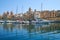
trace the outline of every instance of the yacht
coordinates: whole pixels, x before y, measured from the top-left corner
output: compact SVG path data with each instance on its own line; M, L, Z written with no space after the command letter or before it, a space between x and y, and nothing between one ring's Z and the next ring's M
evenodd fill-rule
M36 19L36 21L32 21L32 23L41 24L47 24L51 22L49 20L41 19Z

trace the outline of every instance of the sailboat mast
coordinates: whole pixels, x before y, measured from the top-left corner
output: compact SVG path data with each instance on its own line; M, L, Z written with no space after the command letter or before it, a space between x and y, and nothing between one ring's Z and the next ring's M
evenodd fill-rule
M43 3L41 3L41 13L43 8Z
M21 14L23 14L23 4L21 7Z
M18 6L17 4L16 11L16 15L18 12Z
M23 6L22 4L21 10L22 16L22 21L23 19Z

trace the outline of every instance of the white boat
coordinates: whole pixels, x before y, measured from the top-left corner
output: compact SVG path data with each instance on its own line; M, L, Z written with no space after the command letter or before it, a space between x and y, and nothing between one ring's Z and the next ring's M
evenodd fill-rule
M50 21L49 20L39 19L40 20L32 21L32 23L37 23L41 24L50 23Z

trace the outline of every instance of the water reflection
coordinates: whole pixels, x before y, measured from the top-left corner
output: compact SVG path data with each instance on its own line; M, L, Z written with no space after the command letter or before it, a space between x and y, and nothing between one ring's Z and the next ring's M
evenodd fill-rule
M41 31L42 33L45 32L50 32L58 30L60 30L60 23L52 23L48 25L44 25L36 24L35 25L29 24L1 24L4 30L13 32L13 29L17 29L17 31L20 30L26 30L30 33L33 32L37 32Z
M37 39L41 38L42 33L44 35L45 33L49 33L50 34L52 33L52 34L57 34L60 33L60 23L51 23L51 24L0 24L0 32L1 34L0 34L0 37L2 37L3 38L4 36L7 36L8 37L8 36L11 36L11 37L14 36L15 37L16 35L18 36L21 37L21 38L19 38L19 40L22 38L23 38L23 37L27 39L34 39L35 40L36 37ZM49 38L46 35L45 36L43 36L43 38ZM49 35L50 38L50 35ZM59 35L60 35L60 34ZM20 35L20 36L19 35ZM45 36L46 36L46 37ZM42 40L42 39L41 40ZM48 39L47 40L48 40Z
M14 28L14 25L12 24L1 24L3 25L3 29L7 31L11 31L12 32Z

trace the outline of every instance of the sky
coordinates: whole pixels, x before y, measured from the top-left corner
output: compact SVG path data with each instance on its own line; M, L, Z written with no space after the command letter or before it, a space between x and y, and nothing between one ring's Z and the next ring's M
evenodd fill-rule
M0 0L0 14L3 14L3 12L10 11L8 12L13 11L16 15L16 8L18 13L29 11L27 10L30 8L32 8L33 11L35 9L39 11L41 10L41 2L42 4L42 10L60 10L60 0Z

